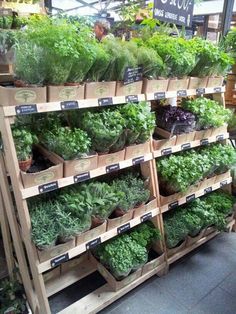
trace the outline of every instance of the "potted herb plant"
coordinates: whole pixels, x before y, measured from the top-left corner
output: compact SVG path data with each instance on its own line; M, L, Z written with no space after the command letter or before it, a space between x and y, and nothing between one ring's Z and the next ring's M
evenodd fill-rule
M20 129L16 127L12 129L12 133L15 144L16 151L20 169L25 172L29 169L32 163L32 148L33 144L36 144L38 140L36 135L34 134L30 131L25 128Z

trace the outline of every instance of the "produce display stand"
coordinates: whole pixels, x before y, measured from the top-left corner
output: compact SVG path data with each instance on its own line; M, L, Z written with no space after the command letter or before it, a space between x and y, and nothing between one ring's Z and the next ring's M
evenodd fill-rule
M224 106L224 87L218 86L211 88L159 93L112 97L108 99L96 99L78 100L66 102L58 102L35 104L26 104L0 107L0 130L2 135L4 150L5 168L3 158L0 154L0 182L9 223L23 281L28 299L34 313L46 314L50 312L48 297L58 292L92 273L97 269L88 253L93 248L99 244L112 238L149 219L159 228L164 238L163 213L202 195L231 184L231 178L229 174L210 185L200 188L190 195L185 195L172 203L162 204L159 189L155 158L191 148L228 139L228 133L221 133L205 139L205 142L199 141L193 141L174 146L153 150L149 153L135 156L130 159L121 161L115 164L108 164L102 167L74 176L64 178L48 183L27 188L23 188L15 147L12 135L11 126L16 115L35 114L44 112L63 111L69 109L77 110L84 108L100 107L122 104L128 101L153 100L175 97L181 97L207 94L211 94L214 99L220 101ZM153 199L146 207L144 213L135 215L127 221L78 244L67 249L55 251L53 256L49 256L41 262L31 238L31 224L29 211L27 203L28 198L88 180L120 169L124 169L133 166L140 166L141 173L150 178L151 192ZM215 236L218 232L213 232L182 251L168 259L164 241L160 245L165 254L164 262L150 270L144 271L144 267L140 270L139 276L117 291L113 291L108 283L99 288L60 312L61 313L95 313L107 306L155 274L160 276L168 272L168 265ZM8 170L14 194L16 208L16 213L14 208L7 177L6 167ZM26 249L30 270L27 267L22 241ZM33 274L31 283L29 273Z

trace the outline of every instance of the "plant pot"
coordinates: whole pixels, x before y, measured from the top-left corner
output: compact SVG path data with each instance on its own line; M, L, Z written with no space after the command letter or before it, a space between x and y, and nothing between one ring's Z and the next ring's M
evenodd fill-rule
M142 276L151 271L152 270L156 269L156 268L165 263L165 255L164 253L159 246L153 244L152 251L156 253L157 257L154 258L147 262L143 267L142 272Z
M60 236L59 234L58 238L58 242L59 244L63 244L71 241L75 239L75 237L73 236Z
M77 235L76 241L76 245L79 245L89 241L98 237L102 234L106 232L107 227L107 223L106 219L103 223L97 226L91 227L91 229L85 232L84 232L78 236Z
M125 156L125 149L124 149L120 151L115 153L105 154L99 154L98 157L98 168L110 165L116 164L124 160Z
M116 82L114 81L110 82L90 82L85 84L85 99L104 98L111 97L115 96L116 88Z
M92 224L91 228L95 228L103 224L105 220L106 219L99 218L101 217L93 216L92 217Z
M153 138L152 144L153 148L153 151L157 151L165 149L170 148L173 146L175 146L177 137L175 136L174 136L169 139L157 139Z
M149 153L150 153L150 141L148 141L142 144L138 144L129 146L126 147L125 152L125 160L130 159L134 159L132 158L143 156Z
M26 172L27 172L27 170L31 167L32 163L32 155L30 158L24 161L18 161L19 163L19 167L21 171Z
M211 136L225 135L227 132L227 126L226 124L222 126L217 128L212 128L212 132Z
M227 171L221 174L219 174L215 176L215 180L214 183L218 183L228 179L230 176L230 170Z
M182 241L180 241L182 242L175 247L170 249L168 247L167 249L167 256L170 257L183 250L186 246L186 239Z

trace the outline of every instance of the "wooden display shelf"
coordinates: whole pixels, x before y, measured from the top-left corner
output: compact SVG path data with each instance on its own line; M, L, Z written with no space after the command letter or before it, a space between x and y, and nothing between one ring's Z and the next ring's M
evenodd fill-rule
M221 134L207 138L205 138L202 140L198 140L190 142L187 142L179 145L169 146L170 147L165 146L165 148L159 150L155 150L153 153L155 159L156 158L169 155L173 153L175 153L189 149L201 146L205 146L212 143L219 141L225 140L229 138L229 133L223 133L225 134Z
M217 86L219 87L208 88L188 89L187 90L171 91L164 92L150 93L146 94L146 100L150 101L153 100L167 99L170 98L180 97L195 96L195 95L200 96L207 94L224 93L225 91L225 87L221 86Z
M98 107L102 107L121 104L127 103L129 101L138 101L136 102L147 100L147 101L159 99L162 99L177 97L177 96L182 97L198 95L223 93L226 89L223 87L216 87L212 88L208 88L196 90L183 90L176 92L161 92L149 94L143 94L127 96L118 96L106 98L96 99L87 99L74 101L62 102L55 102L35 104L16 106L9 106L3 107L3 111L5 116L14 116L18 114L27 114L38 113L59 111L63 111L69 109L80 109ZM65 102L67 108L65 110ZM102 102L106 105L101 105ZM159 98L157 96L158 93ZM198 92L201 91L201 93Z
M14 116L18 114L19 106L25 113L27 110L27 114L38 113L49 112L60 111L64 111L70 109L80 109L98 107L104 107L114 105L123 104L128 102L130 96L114 96L116 97L111 97L96 99L86 99L64 102L66 101L58 102L49 102L45 103L35 104L16 106L11 106L3 107L4 115L7 116ZM140 94L138 95L131 95L137 99L135 101L145 101L145 94ZM106 103L103 105L100 103Z
M164 213L168 211L186 203L190 201L205 195L222 187L228 185L232 182L232 177L228 177L228 178L223 180L223 181L216 182L215 184L211 185L190 194L191 195L187 194L186 195L182 197L177 200L172 200L174 201L165 205L161 206L161 213Z
M69 260L75 257L89 249L114 237L123 232L127 231L132 228L138 225L144 221L144 217L152 218L160 214L159 208L156 208L140 216L138 216L129 221L124 224L118 226L100 235L100 236L89 241L81 244L69 250L62 255L57 256L52 259L48 260L37 265L38 271L39 274L53 268L51 265L53 262L62 260L64 262ZM61 264L57 263L57 266Z
M88 260L81 265L78 265L75 267L64 273L63 273L58 277L56 277L50 280L45 284L47 296L49 297L64 289L69 286L82 279L86 277L96 271L95 267Z
M152 153L149 153L143 156L138 156L132 159L124 160L116 164L114 164L114 168L112 168L113 164L102 167L83 173L73 176L59 179L59 180L48 183L41 185L34 186L29 188L21 189L21 194L23 199L24 199L41 194L43 193L39 191L45 191L47 192L81 182L83 182L92 178L95 178L105 174L111 173L112 171L126 168L143 163L144 162L149 161L153 159Z
M166 262L155 269L148 272L131 283L123 288L115 292L110 288L109 284L106 284L94 291L78 301L72 304L58 313L59 314L70 314L79 313L88 314L97 313L109 305L123 296L127 293L135 288L139 285L155 275L162 276L166 271L167 267Z
M0 73L0 83L4 83L13 82L14 78L13 79L13 74L9 73Z

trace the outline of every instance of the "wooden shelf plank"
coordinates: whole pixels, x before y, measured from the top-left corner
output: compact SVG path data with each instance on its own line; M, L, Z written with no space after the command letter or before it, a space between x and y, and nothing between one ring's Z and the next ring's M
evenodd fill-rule
M177 200L178 202L178 203L175 207L182 205L186 203L187 203L186 198L188 198L188 196L195 194L195 198L198 198L206 194L205 191L207 189L211 189L211 191L217 190L223 186L230 184L232 181L232 177L228 177L228 178L222 181L220 181L214 184L199 190L190 194L191 195L187 194L179 199L175 200L172 201L172 202L161 206L161 213L164 213L170 210L171 206L171 204L176 202Z
M136 280L131 283L120 290L115 292L111 290L110 285L106 284L89 294L83 298L64 309L57 314L69 314L80 313L87 314L96 313L115 301L148 279L159 272L163 271L167 265L164 264L151 271L140 277Z
M168 259L168 263L170 264L174 262L190 252L201 245L213 238L221 232L218 231L216 231L207 236L202 238L191 246L186 248L182 251L177 253L169 258Z
M98 238L100 238L101 242L99 241L101 243L106 241L118 235L118 229L122 226L129 224L131 229L132 227L139 225L142 221L143 223L142 218L143 215L136 217L129 221L112 229L89 241L81 244L69 250L63 254L55 257L54 258L38 264L38 273L42 273L52 268L51 264L51 260L52 260L68 253L68 254L69 259L71 259L86 251L87 249L86 245L87 243L97 239ZM154 217L160 214L160 212L159 208L156 208L148 212L149 213L151 213L151 216ZM148 213L143 214L145 215Z
M82 264L78 265L72 269L68 270L67 272L63 273L58 277L52 279L45 283L46 291L48 297L49 297L69 286L78 281L86 277L92 273L96 271L94 265L87 260L87 261Z
M62 111L61 102L47 102L49 103L44 103L36 104L37 112L38 113L58 111ZM78 102L78 109L87 108L99 107L98 100L99 99L86 99L82 100L77 100ZM138 101L142 101L146 100L148 101L157 99L154 92L151 94L143 94L135 95L133 96L137 96ZM5 117L10 116L15 116L16 114L16 106L4 106L3 109ZM206 88L204 94L220 93L224 93L225 91L225 87L215 87L213 88ZM126 96L114 96L116 97L112 97L112 101L113 105L123 104L127 102ZM177 97L178 92L166 92L164 93L165 97L163 98L170 98ZM198 94L198 90L194 90L190 89L192 90L185 90L187 96L193 96Z
M84 181L83 177L84 175L89 179L98 177L102 175L107 174L107 172L106 167L112 165L109 165L95 169L85 173L80 174L80 175L63 178L60 179L56 181L59 189L60 188L61 188ZM139 162L138 158L139 159L140 157L140 162L144 162L149 161L153 159L153 153L149 153L144 156L138 156L132 159L124 160L119 162L119 168L122 169L130 167L134 165L134 160L136 160L135 162L137 165ZM40 185L39 185L28 188L22 189L21 190L22 198L25 199L40 194ZM50 183L50 182L46 184L44 185L49 185ZM81 181L78 178L78 176L81 178Z
M181 152L179 151L186 150L185 147L183 150L182 146L186 144L190 144L190 146L188 149L189 149L201 146L206 146L206 145L201 143L201 140L197 140L195 141L194 141L186 143L179 145L172 146L168 147L166 147L163 149L157 150L153 152L154 158L157 158L166 155L165 152L169 150L172 153ZM229 133L223 133L225 134L220 134L203 140L208 140L208 144L213 143L218 141L218 136L224 136L224 139L228 139L229 137Z

